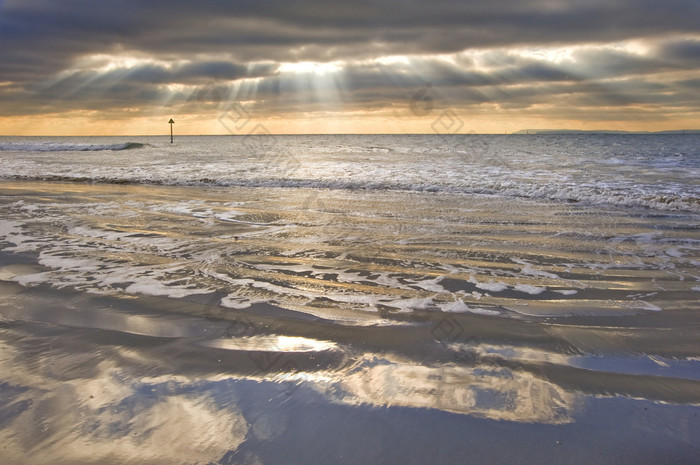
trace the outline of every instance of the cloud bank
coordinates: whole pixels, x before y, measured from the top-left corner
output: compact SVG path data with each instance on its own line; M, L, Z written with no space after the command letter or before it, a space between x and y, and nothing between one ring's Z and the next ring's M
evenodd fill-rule
M225 133L215 120L233 105L242 105L253 115L275 129L285 122L302 129L306 123L333 119L346 122L327 132L351 132L365 121L382 118L386 132L429 132L431 115L425 115L410 103L427 97L434 108L448 108L468 123L464 127L485 131L531 122L544 126L572 124L641 129L696 125L700 118L700 32L697 27L700 5L696 0L645 1L639 0L573 2L556 0L480 2L448 0L420 1L381 0L352 2L155 1L139 2L130 0L96 3L82 0L6 0L0 4L0 118L5 128L17 128L21 121L44 124L51 119L79 120L98 127L101 121L148 121L172 114L185 121L198 121L199 132Z

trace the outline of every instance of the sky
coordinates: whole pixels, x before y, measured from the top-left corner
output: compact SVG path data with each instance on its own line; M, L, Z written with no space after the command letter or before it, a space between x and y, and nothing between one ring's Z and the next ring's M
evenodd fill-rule
M173 117L177 134L332 133L503 133L528 128L647 130L700 129L700 0L354 0L350 1L156 0L0 0L0 135L155 135L169 132L168 120Z

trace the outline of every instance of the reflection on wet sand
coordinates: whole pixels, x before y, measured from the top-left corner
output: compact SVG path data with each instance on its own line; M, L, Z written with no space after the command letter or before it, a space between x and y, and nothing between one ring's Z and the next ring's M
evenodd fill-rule
M430 366L385 359L368 358L360 362L346 375L338 376L337 385L325 386L327 395L333 399L352 404L366 404L384 407L395 406L436 409L498 420L559 424L571 422L578 396L554 384L538 378L527 372L518 372L504 368L496 369L486 366L463 367L454 365Z
M325 334L317 321L270 325L250 315L231 314L227 320L148 312L149 299L114 300L110 306L104 297L35 289L18 292L32 322L17 318L17 301L9 298L0 307L4 319L0 328L0 372L4 374L0 390L5 400L0 411L0 443L7 457L17 463L39 462L66 463L94 462L107 463L205 463L219 460L248 441L279 436L287 431L287 423L270 418L285 415L286 409L321 402L364 408L391 407L427 409L502 421L554 425L571 424L587 397L627 395L673 402L700 403L700 381L642 376L600 373L575 367L580 357L555 350L556 344L550 341L549 348L530 347L522 341L506 345L435 341L430 326L412 324L404 326L336 327L330 341L310 337L311 333ZM273 390L270 407L253 407L241 400L240 393L246 382L257 390ZM59 316L78 304L99 309L91 325ZM126 305L141 308L138 318L118 318ZM404 352L396 351L396 339L413 340ZM40 311L48 292L53 311ZM235 334L243 322L249 326L247 334ZM167 331L153 330L160 319ZM288 335L277 333L286 326Z
M5 463L203 463L218 459L245 440L248 425L233 403L222 409L207 393L172 394L158 392L159 386L142 383L134 379L132 374L107 359L98 362L60 352L50 348L30 365L15 349L3 343L0 347L3 356L0 365L4 380L0 387L5 399L0 415L0 442ZM75 372L75 376L65 376L66 370ZM33 370L22 369L31 365Z
M37 338L15 332L10 325L2 330L2 339L19 342L20 350L5 342L0 348L0 369L5 375L0 390L5 395L0 436L5 457L18 464L32 460L36 463L126 462L153 463L205 463L218 460L244 442L251 433L248 428L255 423L258 437L286 425L273 423L264 425L242 415L235 392L235 383L248 379L263 383L276 376L286 388L284 395L297 399L298 393L292 388L301 384L326 397L327 401L379 407L396 406L435 409L502 420L556 424L570 422L577 396L534 376L505 369L495 370L484 367L460 367L453 364L431 367L392 357L379 358L368 355L337 371L293 372L282 378L283 373L257 373L247 376L235 373L237 366L225 366L218 372L188 374L185 366L169 367L169 361L148 358L160 352L124 347L96 346L90 357L74 352L82 335L71 342L68 334ZM224 397L217 393L223 384L230 389ZM29 351L25 344L43 344Z

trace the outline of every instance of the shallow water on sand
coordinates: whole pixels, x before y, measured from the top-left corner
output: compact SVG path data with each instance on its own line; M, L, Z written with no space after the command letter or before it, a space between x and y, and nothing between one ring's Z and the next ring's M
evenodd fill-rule
M700 346L697 218L691 215L473 195L331 190L96 185L7 181L0 185L1 232L0 311L1 370L0 443L13 462L94 463L356 463L360 462L459 463L482 460L589 461L590 447L597 450L596 462L680 460L690 463L700 452L692 433L700 426Z

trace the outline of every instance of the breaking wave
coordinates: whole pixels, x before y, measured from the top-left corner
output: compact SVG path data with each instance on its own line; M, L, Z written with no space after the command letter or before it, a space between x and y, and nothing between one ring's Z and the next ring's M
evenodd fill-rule
M37 142L14 142L10 143L0 143L0 151L38 152L55 152L78 151L116 151L136 149L144 147L144 144L133 142L129 142L114 144L95 144L73 143Z
M606 189L565 183L544 185L538 184L492 181L470 182L462 184L417 183L383 180L361 180L355 181L282 178L247 178L233 177L157 176L146 176L133 174L134 176L86 176L82 174L69 175L59 174L35 175L0 175L0 179L23 181L92 183L99 184L182 186L234 187L255 188L290 188L368 191L394 191L481 195L572 203L587 205L634 208L644 208L654 210L700 213L700 195L690 192L681 193L632 191L626 188Z

